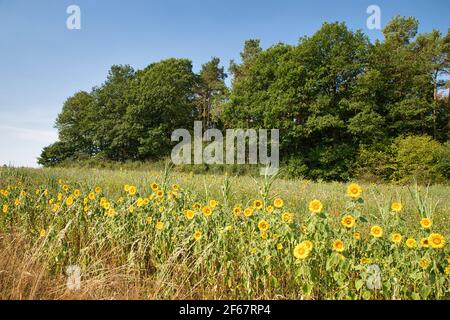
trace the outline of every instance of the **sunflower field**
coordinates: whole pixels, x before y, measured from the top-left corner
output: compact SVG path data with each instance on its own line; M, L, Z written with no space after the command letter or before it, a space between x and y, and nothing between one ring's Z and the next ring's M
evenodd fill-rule
M450 252L448 244L450 231L450 186L384 185L357 183L328 183L303 180L284 180L273 177L249 177L220 175L197 175L166 170L145 172L119 170L57 169L21 169L1 168L0 173L0 299L64 299L69 298L92 299L391 299L450 299ZM69 266L78 266L81 271L81 286L75 290L67 287L67 271Z

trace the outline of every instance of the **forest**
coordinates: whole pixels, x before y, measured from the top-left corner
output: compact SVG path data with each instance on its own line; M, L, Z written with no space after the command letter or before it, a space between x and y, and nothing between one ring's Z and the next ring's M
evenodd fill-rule
M428 182L446 181L450 178L449 103L450 28L446 35L436 30L428 33L418 33L419 21L412 17L395 16L383 29L384 40L372 42L361 30L352 31L343 23L324 23L320 29L310 37L301 37L296 45L277 43L263 50L258 39L246 40L238 61L230 61L227 70L216 56L201 66L199 72L194 72L191 60L172 58L152 63L142 70L134 70L130 65L112 65L105 82L89 91L79 91L66 100L55 124L59 134L59 141L43 149L38 161L44 167L61 166L76 162L152 162L168 157L175 143L171 141L171 133L178 128L193 130L194 120L202 121L204 128L280 129L280 160L289 176L312 179L345 181L354 178L363 178L390 181L407 181L418 178ZM231 79L231 85L226 85L227 76Z

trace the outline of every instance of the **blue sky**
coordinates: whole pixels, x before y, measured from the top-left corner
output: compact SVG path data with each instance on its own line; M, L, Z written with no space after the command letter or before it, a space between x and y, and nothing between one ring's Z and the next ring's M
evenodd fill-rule
M121 0L0 0L0 165L34 166L42 148L57 139L57 132L53 127L54 121L66 98L80 90L88 90L104 81L111 64L129 64L137 69L142 68L150 63L170 57L183 57L192 59L195 71L213 56L220 57L226 68L231 58L237 60L244 41L250 38L260 38L264 48L279 42L295 44L302 35L310 35L319 29L323 22L344 21L351 29L361 29L372 39L381 38L381 31L366 29L367 7L376 3L381 9L383 26L393 15L416 16L420 22L420 33L437 29L445 32L450 26L450 1L444 0L412 1L408 0L335 0L295 1L229 0L225 1L201 0ZM66 8L73 3L81 8L81 30L67 30L66 25Z

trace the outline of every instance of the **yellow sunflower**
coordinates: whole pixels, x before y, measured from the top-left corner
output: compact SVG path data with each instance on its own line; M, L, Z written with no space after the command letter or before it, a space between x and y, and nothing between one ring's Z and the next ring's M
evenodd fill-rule
M446 267L445 270L445 274L450 275L450 267Z
M420 241L421 247L424 248L428 248L429 246L429 239L427 238L422 238Z
M435 249L439 249L444 247L445 243L445 239L442 234L437 233L433 233L428 237L428 241L431 247Z
M380 226L376 225L371 228L370 232L373 237L378 238L382 237L383 233L383 229Z
M420 223L422 227L422 228L427 229L431 228L432 224L432 223L431 219L427 218L422 218L424 219L421 219Z
M253 215L253 208L249 207L244 210L244 215L245 217L249 217Z
M358 184L354 183L353 183L349 185L347 189L347 195L352 198L356 198L355 199L360 197L362 193L362 189Z
M319 200L315 199L309 203L309 209L312 213L317 214L321 212L323 208L323 205Z
M353 234L353 238L356 240L360 240L361 239L361 235L360 232L356 232Z
M197 231L194 232L193 236L196 241L199 241L202 237L202 232L197 230Z
M284 203L283 199L279 198L275 198L273 203L275 208L282 208L284 204Z
M164 227L164 222L160 221L158 221L155 226L156 229L158 230L162 230Z
M240 216L242 211L240 207L234 207L233 209L233 213L235 217L239 217Z
M212 209L208 206L206 206L202 208L202 212L205 217L207 217L211 216L212 212Z
M392 233L391 239L395 244L399 244L401 241L403 237L402 236L400 233L394 233L393 235Z
M425 269L430 265L430 261L428 259L424 258L423 258L419 260L419 265L424 269Z
M342 218L341 223L344 227L349 228L349 229L354 227L355 223L356 222L354 217L350 215L346 215Z
M194 211L190 210L184 210L184 214L186 218L190 220L194 218Z
M409 238L406 241L406 245L408 248L412 248L416 247L417 242L416 241L415 239Z
M159 189L159 185L157 183L153 182L151 185L152 192L153 190L154 192L158 190Z
M295 258L299 259L297 260L302 260L307 258L308 257L310 252L307 247L304 243L297 245L294 249L293 253Z
M332 249L337 252L343 252L345 248L345 246L342 240L334 240L332 245Z
M261 232L264 232L268 230L270 225L269 224L266 220L262 220L258 223L258 227Z
M260 200L254 200L253 203L253 208L259 210L261 210L263 207L263 202Z
M288 212L284 212L282 215L282 221L286 223L292 223L293 219L293 214Z
M268 205L266 209L267 213L271 214L272 212L273 214L274 208L274 207L270 205L269 206Z
M391 209L393 212L397 212L397 213L401 211L403 207L403 205L399 202L393 202L391 205Z

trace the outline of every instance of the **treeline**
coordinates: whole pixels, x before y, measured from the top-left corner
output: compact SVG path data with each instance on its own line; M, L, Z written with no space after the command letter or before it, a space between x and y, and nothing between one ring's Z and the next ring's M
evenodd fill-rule
M258 40L253 39L245 42L240 63L230 61L229 72L233 82L230 88L225 85L227 74L216 57L202 66L198 74L193 72L191 61L186 59L170 59L151 64L143 70L134 71L130 66L113 66L104 84L87 92L79 92L67 99L56 121L56 126L59 131L59 141L43 149L39 163L45 166L59 165L65 162L92 159L100 161L142 161L155 160L168 156L174 144L170 139L173 130L179 128L192 129L194 120L202 120L204 128L280 128L280 152L282 161L291 175L302 175L313 179L344 180L363 173L389 180L407 178L399 159L402 154L401 146L414 144L415 160L408 159L408 176L418 170L432 173L433 178L450 178L449 124L449 99L444 93L449 87L445 80L450 68L450 30L445 36L438 31L419 34L417 19L397 16L383 29L384 40L373 43L360 31L349 30L344 23L326 23L312 37L302 37L297 45L277 44L263 51ZM433 152L427 149L433 143ZM425 160L421 153L428 155Z

